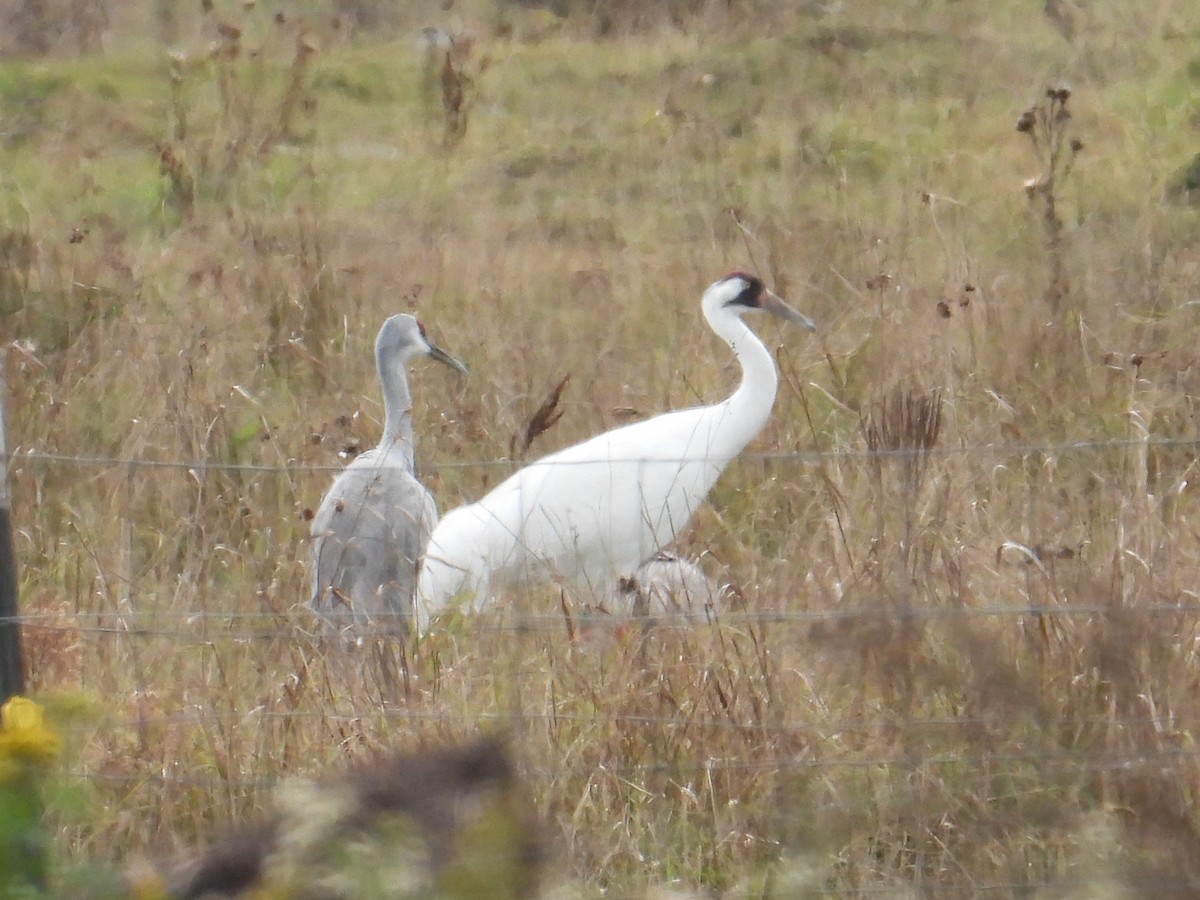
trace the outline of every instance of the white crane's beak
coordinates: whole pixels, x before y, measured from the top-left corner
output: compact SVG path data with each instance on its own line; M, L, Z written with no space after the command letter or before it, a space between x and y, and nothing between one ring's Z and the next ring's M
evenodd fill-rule
M429 346L429 354L432 358L445 364L464 375L470 374L468 368L461 362L447 353L431 342L427 341Z
M760 308L785 320L799 325L812 332L817 332L817 325L812 319L797 310L768 289L764 289L759 301Z

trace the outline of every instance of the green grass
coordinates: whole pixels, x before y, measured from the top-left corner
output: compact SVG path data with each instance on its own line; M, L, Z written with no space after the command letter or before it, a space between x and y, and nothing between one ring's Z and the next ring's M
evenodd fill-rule
M691 25L594 40L586 16L556 23L536 11L512 10L514 39L491 34L496 11L482 2L454 12L473 32L466 134L448 142L411 34L338 36L322 18L287 134L279 133L296 33L271 25L272 5L245 13L242 53L228 65L208 55L213 26L185 16L176 105L166 57L127 11L107 56L0 63L5 260L3 317L12 446L74 456L276 467L243 471L17 460L12 479L24 608L56 625L27 631L34 689L90 694L102 712L72 729L67 778L85 787L86 811L63 816L55 851L66 864L166 855L262 809L279 777L326 772L382 746L427 747L489 729L506 729L554 852L550 880L564 896L647 896L657 884L744 898L834 891L959 896L993 885L1027 886L1036 896L1132 893L1195 877L1197 762L1194 446L1147 446L1147 439L1195 440L1196 210L1163 200L1163 187L1197 152L1196 11L1166 0L1148 5L1081 4L1070 44L1026 4L912 3L818 15L764 3L758 16L714 3ZM724 397L737 373L698 315L702 287L733 267L753 267L823 326L817 337L757 322L783 373L773 419L751 451L839 454L736 461L680 543L735 593L723 625L692 630L588 629L564 617L556 590L539 586L482 617L448 623L417 650L405 687L392 693L316 640L306 608L307 521L348 444L373 445L382 421L370 344L384 315L416 308L437 341L472 367L467 380L419 363L414 368L420 463L444 510L478 496L510 470L511 438L566 373L563 419L532 447L541 454L640 415ZM1085 146L1058 195L1069 300L1052 323L1044 224L1021 186L1039 167L1016 117L1060 79L1071 85L1072 130ZM863 418L897 390L943 394L943 428L920 492L906 491L899 464L864 459ZM1132 445L1052 452L1045 443L1112 439ZM160 160L164 145L181 161L175 182Z

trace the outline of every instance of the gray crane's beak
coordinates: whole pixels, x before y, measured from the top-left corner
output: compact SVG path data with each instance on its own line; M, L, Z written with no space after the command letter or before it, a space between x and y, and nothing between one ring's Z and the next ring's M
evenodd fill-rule
M429 344L429 355L434 359L440 361L464 375L469 374L469 370L463 363L451 356L430 341Z
M817 332L817 326L814 321L794 308L777 295L769 290L764 290L759 301L760 308L785 320L799 325L812 332Z

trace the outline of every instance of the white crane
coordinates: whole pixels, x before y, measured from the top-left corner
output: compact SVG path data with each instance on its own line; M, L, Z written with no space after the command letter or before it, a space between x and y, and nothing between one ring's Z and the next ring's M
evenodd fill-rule
M412 401L407 374L408 360L417 355L427 355L465 374L467 367L430 342L421 323L410 314L395 314L384 321L376 340L376 360L383 393L385 420L380 445L359 455L336 479L323 498L312 522L312 608L342 631L361 638L361 629L371 620L389 620L390 631L405 632L410 618L417 563L438 518L434 497L416 478L413 446Z
M627 577L677 537L727 465L766 424L776 396L778 377L771 353L741 319L745 312L763 310L814 331L815 324L766 288L757 276L736 272L710 285L703 294L702 310L712 330L728 343L743 368L738 390L721 403L666 413L610 431L531 463L508 478L479 501L450 511L433 531L418 581L416 617L419 631L426 632L431 618L453 599L470 600L478 610L488 601L493 581L516 584L535 576L559 577L609 596L621 577Z

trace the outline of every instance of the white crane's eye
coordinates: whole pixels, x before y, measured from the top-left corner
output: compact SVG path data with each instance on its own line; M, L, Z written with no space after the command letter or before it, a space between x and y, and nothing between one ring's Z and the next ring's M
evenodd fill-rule
M741 283L742 289L726 304L732 306L742 306L756 309L760 307L760 301L764 286L761 280L755 276L739 272L729 276L730 280L736 279Z

